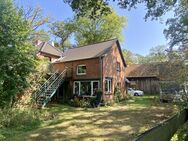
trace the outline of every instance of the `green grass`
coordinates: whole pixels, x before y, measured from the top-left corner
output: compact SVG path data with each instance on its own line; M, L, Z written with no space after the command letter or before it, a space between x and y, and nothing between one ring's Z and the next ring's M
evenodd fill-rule
M22 141L39 141L44 141L75 140L87 141L88 140L124 140L128 141L133 139L139 134L143 132L161 122L162 122L177 112L176 106L169 104L161 104L158 99L154 96L145 96L141 97L134 97L131 99L126 101L122 101L121 103L110 106L101 107L93 109L77 108L70 107L65 105L51 105L47 110L55 115L55 119L49 120L44 121L37 129L25 132L24 130L20 131L14 136L7 138L7 140Z

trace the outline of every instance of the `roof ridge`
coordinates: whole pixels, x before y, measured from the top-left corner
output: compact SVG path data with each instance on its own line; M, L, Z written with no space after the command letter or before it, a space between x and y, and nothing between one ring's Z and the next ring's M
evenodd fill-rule
M88 46L102 43L111 41L115 40L119 40L116 38L112 38L114 39L111 39L103 41L98 42L85 45L81 46L79 46L72 48L68 48L71 49L75 49L84 47Z
M41 46L39 51L43 51L42 50L45 44L45 42L42 42L42 46Z
M45 42L48 44L59 52L61 52L61 55L63 51L62 51L58 48L54 46L48 42Z

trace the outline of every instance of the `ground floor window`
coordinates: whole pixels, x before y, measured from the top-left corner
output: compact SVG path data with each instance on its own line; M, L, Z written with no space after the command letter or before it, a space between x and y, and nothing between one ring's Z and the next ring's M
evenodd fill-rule
M74 84L73 93L77 95L83 95L92 96L96 95L97 88L98 90L99 88L99 81L74 81Z
M105 92L106 92L110 93L112 90L112 78L105 78Z

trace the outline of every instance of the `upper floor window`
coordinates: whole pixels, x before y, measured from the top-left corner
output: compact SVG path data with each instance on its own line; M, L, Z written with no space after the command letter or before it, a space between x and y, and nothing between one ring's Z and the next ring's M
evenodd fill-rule
M85 75L86 73L86 65L78 65L77 68L77 75Z
M121 71L121 69L120 62L117 62L117 71Z

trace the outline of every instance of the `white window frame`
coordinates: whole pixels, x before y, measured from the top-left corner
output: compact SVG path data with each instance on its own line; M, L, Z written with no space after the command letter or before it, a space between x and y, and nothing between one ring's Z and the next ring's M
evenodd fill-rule
M106 88L105 88L105 92L110 93L112 92L112 78L105 78L105 85L106 85L106 81L107 81L108 90L106 91ZM105 87L106 87L106 86Z
M79 85L79 92L78 92L80 96L80 84L81 86L80 81L74 81L73 86L73 94L75 94L75 83L78 83Z
M98 82L98 89L100 86L100 82L98 80L94 80L92 81L74 81L73 86L73 94L75 94L75 83L78 83L79 85L79 90L78 95L80 95L81 83L82 82L90 82L91 88L91 95L92 97L94 93L93 92L93 83Z
M93 92L93 83L98 82L98 89L100 85L99 86L99 81L91 81L91 95L92 97L94 93Z
M85 73L79 73L78 70L79 67L85 66L87 65L84 64L80 64L82 65L77 65L77 75L86 75L86 73L85 71ZM86 68L86 69L87 72L87 67Z

